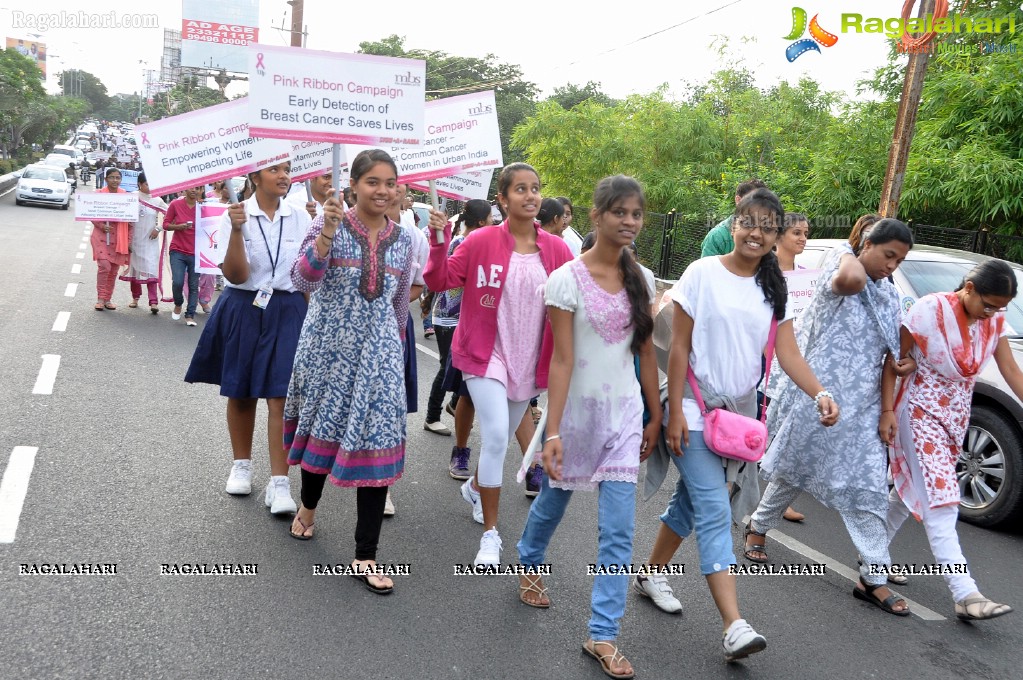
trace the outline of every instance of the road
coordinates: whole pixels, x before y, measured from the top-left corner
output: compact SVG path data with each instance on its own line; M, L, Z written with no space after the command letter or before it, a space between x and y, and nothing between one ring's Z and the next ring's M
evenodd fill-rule
M94 312L95 266L84 244L86 225L73 221L73 211L16 207L11 194L0 199L0 467L7 477L0 504L0 552L0 678L281 678L334 677L444 678L605 677L579 647L587 636L590 582L584 571L596 554L595 496L577 492L548 554L552 608L542 612L519 604L513 577L454 576L454 564L472 562L481 532L445 469L453 439L423 431L423 412L409 416L407 471L393 491L398 513L384 524L379 561L410 564L410 575L396 578L396 592L382 599L344 576L313 576L314 564L348 563L353 555L354 493L328 486L317 517L315 540L301 544L287 536L288 521L270 517L259 494L268 477L265 428L256 427L254 494L230 498L223 490L231 459L222 401L215 386L186 385L182 378L201 330L171 321L167 303L158 316L128 308L128 285L118 283L115 311ZM686 610L671 618L631 592L619 642L642 678L904 678L1017 677L1023 662L1023 611L989 623L965 624L954 619L950 595L939 576L919 576L899 591L912 601L916 615L903 619L886 614L851 597L855 552L836 514L803 497L796 505L809 516L804 525L787 524L768 548L775 564L826 563L827 573L817 576L738 576L742 614L768 639L768 650L735 665L722 663L719 620L699 569L695 541L686 541L677 559L687 573L670 579ZM1023 537L959 524L964 548L985 595L1023 609ZM505 563L517 561L514 547L530 505L520 486L507 483L501 518ZM634 562L646 557L671 490L665 487L651 502L638 501ZM257 575L160 576L161 564L257 564ZM910 521L892 547L895 562L931 563L922 527ZM20 564L116 564L113 575L21 575ZM420 337L419 384L422 407L436 367L435 342ZM511 480L517 456L508 455L506 478ZM23 480L24 504L18 508L18 480ZM291 472L297 499L298 474Z

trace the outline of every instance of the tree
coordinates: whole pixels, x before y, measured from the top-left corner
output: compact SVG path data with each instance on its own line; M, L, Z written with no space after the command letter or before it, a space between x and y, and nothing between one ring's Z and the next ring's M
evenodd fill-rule
M143 114L154 120L184 113L224 103L229 100L217 89L206 87L204 83L200 83L199 78L193 76L183 78L181 82L169 91L154 98L153 106L144 103Z
M21 135L17 128L23 124L29 115L29 110L33 103L44 100L46 96L41 80L41 74L34 60L20 54L16 50L8 48L0 52L0 129L3 133L2 144L5 157L17 150L22 143Z
M83 98L89 102L91 111L100 111L106 108L109 102L106 86L93 74L79 69L62 71L58 76L62 86L62 93L66 96L74 96Z
M359 43L359 51L366 54L424 60L426 64L426 99L441 98L494 89L504 159L507 164L514 159L510 145L512 130L534 111L536 98L539 92L535 84L524 80L520 65L500 63L492 53L481 59L454 56L440 51L416 50L406 50L403 37L392 35L379 41Z
M613 106L619 103L605 94L600 90L601 84L593 81L589 81L582 87L570 83L556 88L554 93L549 99L555 101L567 110L572 108L583 101L592 100L605 106Z

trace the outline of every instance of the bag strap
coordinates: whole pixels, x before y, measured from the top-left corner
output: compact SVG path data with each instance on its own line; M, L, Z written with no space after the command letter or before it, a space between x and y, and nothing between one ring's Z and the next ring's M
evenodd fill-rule
M766 390L775 348L778 321L773 316L769 336L768 343L765 351L767 360L764 384L764 398L762 403L761 416L761 422L766 422ZM693 397L701 411L704 415L709 412L706 406L699 389L695 375L690 365L687 371L687 378L693 394Z
M763 397L761 405L761 422L766 424L767 400L767 389L769 381L769 377L774 354L778 322L776 317L772 317L772 322L769 334L768 342L765 353L766 355L765 375L763 383Z

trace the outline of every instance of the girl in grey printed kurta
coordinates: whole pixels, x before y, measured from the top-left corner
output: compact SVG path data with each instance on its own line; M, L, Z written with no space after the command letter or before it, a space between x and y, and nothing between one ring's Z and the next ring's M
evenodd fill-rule
M894 219L877 224L858 255L843 243L829 257L797 333L797 342L809 365L844 407L843 417L836 426L825 429L814 416L814 402L782 376L778 384L778 396L768 409L768 428L774 438L761 464L763 477L770 483L753 518L747 538L746 557L754 561L766 561L765 545L755 542L778 524L785 509L804 489L824 504L840 512L853 541L863 558L862 582L855 595L900 616L909 613L904 601L884 592L885 575L869 568L871 564L889 565L885 525L887 506L885 441L879 435L894 417L891 411L892 389L882 390L882 372L888 357L898 357L898 331L901 318L898 293L888 278L912 247L912 236L907 227ZM894 386L894 374L885 374ZM889 402L883 405L882 392Z

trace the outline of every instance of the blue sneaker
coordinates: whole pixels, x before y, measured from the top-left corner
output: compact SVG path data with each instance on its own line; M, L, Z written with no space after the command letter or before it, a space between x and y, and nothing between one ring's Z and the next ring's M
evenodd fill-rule
M469 468L469 462L471 453L471 449L467 447L465 448L453 447L449 464L449 473L450 477L456 480L468 480L471 475Z
M540 492L542 485L543 468L541 464L537 463L528 469L526 476L526 489L525 493L526 497L533 498L537 496Z

